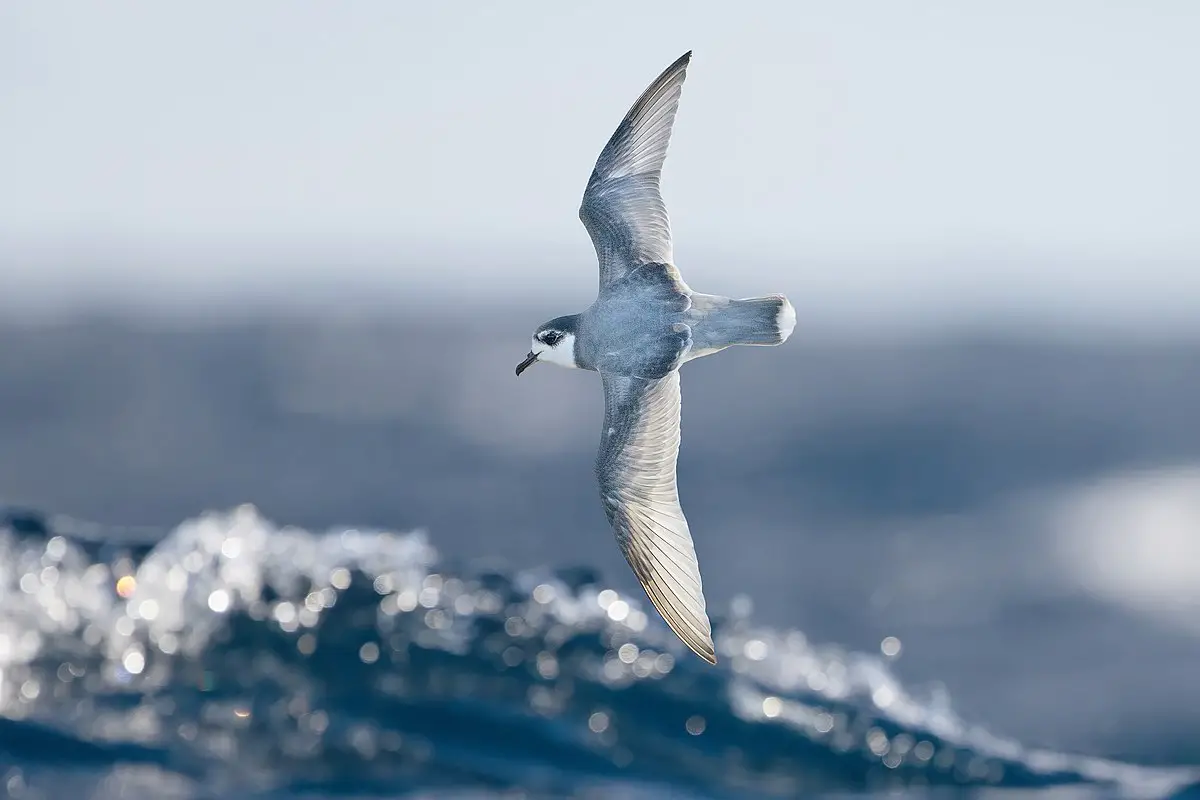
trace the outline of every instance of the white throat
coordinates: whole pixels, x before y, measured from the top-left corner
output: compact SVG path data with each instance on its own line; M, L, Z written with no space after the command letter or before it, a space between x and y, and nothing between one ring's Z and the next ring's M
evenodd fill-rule
M553 348L535 339L533 343L532 352L536 354L539 362L549 363L568 368L577 368L575 360L575 335L566 332Z

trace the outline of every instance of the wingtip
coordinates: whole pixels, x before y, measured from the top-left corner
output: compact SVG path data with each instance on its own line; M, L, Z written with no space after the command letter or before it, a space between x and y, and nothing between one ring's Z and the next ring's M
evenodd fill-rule
M668 624L688 649L710 665L716 665L718 660L716 655L714 642L710 634L704 637L692 636L684 636L668 622Z
M701 659L711 665L716 665L718 661L715 651L715 647L711 639L700 643L695 643L683 640L684 645Z
M710 665L716 665L718 661L714 643L711 637L703 638L685 635L675 628L668 619L664 617L669 627L689 651Z

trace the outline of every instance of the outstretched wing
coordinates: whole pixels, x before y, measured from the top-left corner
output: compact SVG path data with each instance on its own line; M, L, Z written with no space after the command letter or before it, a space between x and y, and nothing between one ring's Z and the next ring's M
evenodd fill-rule
M697 559L690 532L679 502L676 484L676 465L680 436L680 374L675 370L658 381L602 373L605 397L605 422L596 468L604 508L622 551L647 594L670 627L689 648L710 663L717 663Z
M579 213L596 249L599 263L601 289L616 281L630 269L646 262L672 263L672 250L669 218L660 191L660 175L667 151L691 52L690 50L670 66L650 85L628 112L599 156L585 191Z

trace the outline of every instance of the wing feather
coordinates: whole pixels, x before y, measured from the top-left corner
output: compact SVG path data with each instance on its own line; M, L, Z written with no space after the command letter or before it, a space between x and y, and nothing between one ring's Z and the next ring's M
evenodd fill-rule
M690 50L667 68L645 91L627 113L598 158L584 194L579 215L595 246L599 263L601 288L608 286L634 267L647 262L672 263L671 223L660 191L660 179L691 54Z
M680 384L677 370L660 379L652 380L601 373L605 392L605 425L596 467L604 508L623 553L648 596L670 627L689 648L710 663L717 663L698 564L689 527L679 503L676 480L676 467L680 438Z

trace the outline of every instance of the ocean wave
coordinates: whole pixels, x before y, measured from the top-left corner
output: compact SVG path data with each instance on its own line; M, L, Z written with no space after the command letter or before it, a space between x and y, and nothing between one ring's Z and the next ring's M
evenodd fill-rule
M712 668L689 655L642 600L608 589L594 570L510 571L444 562L424 534L348 529L319 533L272 525L250 506L189 520L156 540L58 521L0 526L0 779L32 796L119 797L148 792L158 797L499 796L516 789L528 796L761 797L974 788L1101 791L1127 797L1165 797L1200 779L1200 770L1149 767L1025 747L959 719L945 696L918 693L897 680L885 656L812 643L801 633L758 626L745 597L713 622L720 666Z

